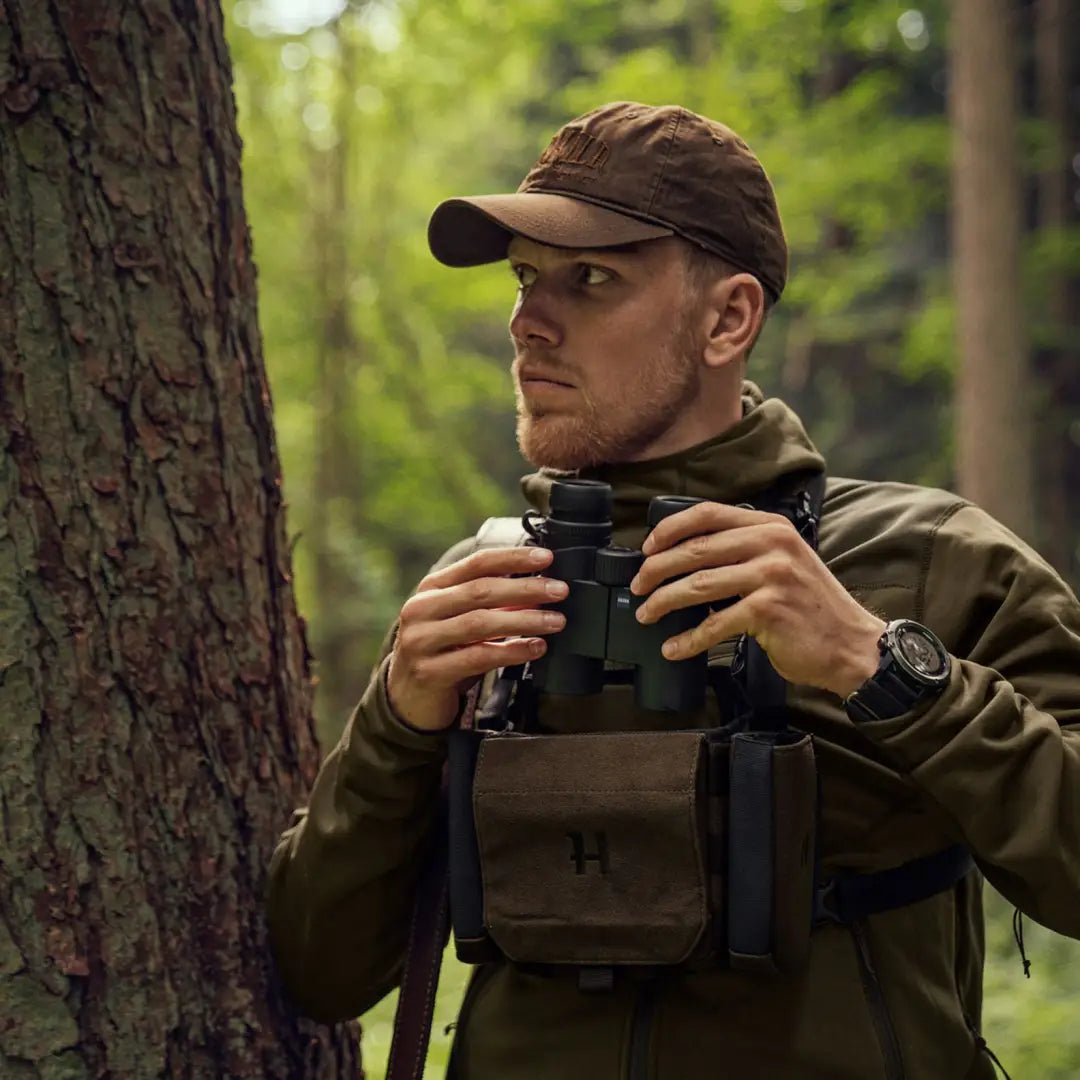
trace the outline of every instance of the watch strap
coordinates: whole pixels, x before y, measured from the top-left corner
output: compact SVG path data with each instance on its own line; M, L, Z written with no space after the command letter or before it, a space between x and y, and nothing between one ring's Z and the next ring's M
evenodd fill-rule
M927 695L922 688L914 688L897 674L890 655L886 654L883 658L885 665L844 702L856 720L865 721L893 718L905 714Z
M909 620L896 620L888 626L878 641L881 657L877 671L844 701L848 715L857 722L890 719L903 715L923 702L936 696L944 689L944 683L937 685L924 682L906 671L893 651L892 630ZM943 650L944 648L933 634L924 627L918 627Z

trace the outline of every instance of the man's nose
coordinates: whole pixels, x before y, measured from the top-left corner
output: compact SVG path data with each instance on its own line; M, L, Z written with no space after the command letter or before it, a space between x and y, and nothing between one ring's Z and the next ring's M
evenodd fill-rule
M515 305L509 325L510 334L513 340L523 347L532 346L558 347L562 342L563 336L561 324L556 318L552 310L550 297L546 297L534 284L530 289L522 294Z

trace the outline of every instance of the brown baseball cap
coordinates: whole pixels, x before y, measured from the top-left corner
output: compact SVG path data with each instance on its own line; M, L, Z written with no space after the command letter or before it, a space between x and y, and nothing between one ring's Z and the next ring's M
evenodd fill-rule
M775 302L783 291L787 274L787 248L772 186L762 166L745 142L728 127L678 106L652 106L619 101L591 110L560 129L515 193L452 198L436 207L428 226L429 247L438 260L452 267L474 266L504 259L513 234L554 246L595 249L677 234L757 277Z

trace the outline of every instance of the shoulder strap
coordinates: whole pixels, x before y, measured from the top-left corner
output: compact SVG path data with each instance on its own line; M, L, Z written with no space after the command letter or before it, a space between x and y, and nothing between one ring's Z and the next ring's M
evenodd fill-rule
M444 766L438 801L437 818L430 848L416 888L386 1074L386 1080L421 1080L424 1072L443 952L448 941L450 929L448 855L448 773ZM465 729L473 726L479 687L478 683L467 693L460 724Z
M396 1009L386 1074L387 1080L419 1080L423 1077L443 951L448 936L449 918L447 822L445 792L440 792L438 818L430 851L419 880L414 900L398 1003Z

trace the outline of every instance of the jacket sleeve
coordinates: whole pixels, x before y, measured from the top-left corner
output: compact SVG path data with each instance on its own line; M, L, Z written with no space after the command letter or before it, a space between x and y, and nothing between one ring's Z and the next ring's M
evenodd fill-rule
M387 634L376 668L339 741L320 767L306 809L298 810L274 852L269 871L267 907L271 944L285 986L305 1015L329 1022L355 1017L378 1001L398 983L415 889L434 819L446 741L443 734L424 734L406 727L394 714L387 694L386 677L397 624ZM470 553L472 539L451 548L435 566L444 566Z
M937 529L925 581L924 620L942 639L953 655L953 671L948 689L927 708L899 718L862 725L871 738L886 748L919 788L953 819L987 879L1013 904L1050 929L1080 939L1080 606L1070 589L1039 555L979 508L964 503Z

